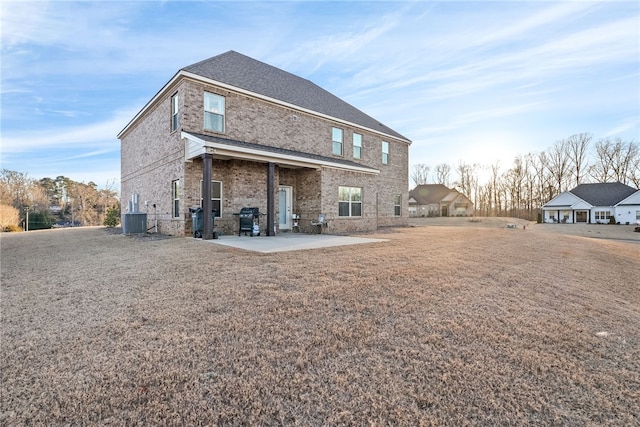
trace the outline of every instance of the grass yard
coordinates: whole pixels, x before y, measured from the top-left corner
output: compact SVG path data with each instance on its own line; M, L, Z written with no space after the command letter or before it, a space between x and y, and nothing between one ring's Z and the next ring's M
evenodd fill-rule
M460 222L456 224L399 229L377 235L388 242L305 251L258 254L187 238L131 237L94 227L1 235L0 425L287 425L317 426L334 425L612 425L640 425L640 243L569 235L535 225L524 230Z

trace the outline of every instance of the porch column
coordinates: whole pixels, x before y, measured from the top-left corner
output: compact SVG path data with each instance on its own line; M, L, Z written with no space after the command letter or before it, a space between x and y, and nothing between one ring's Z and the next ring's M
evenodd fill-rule
M275 164L272 162L268 162L267 187L267 236L274 236L275 234L274 228L275 226L274 220L275 216L274 189L275 189Z
M212 164L212 154L208 153L202 154L203 166L203 192L202 196L203 200L203 229L202 240L208 240L212 239L213 225L211 216L212 206L211 196Z

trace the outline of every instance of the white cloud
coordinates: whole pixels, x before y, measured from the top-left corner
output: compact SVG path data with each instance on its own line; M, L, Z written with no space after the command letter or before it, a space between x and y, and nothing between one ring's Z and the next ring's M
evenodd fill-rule
M34 150L42 150L59 149L73 147L113 147L113 151L120 148L116 136L136 113L137 109L132 108L118 112L103 122L92 123L67 129L54 128L15 132L3 132L2 145L2 153L7 154L22 153Z

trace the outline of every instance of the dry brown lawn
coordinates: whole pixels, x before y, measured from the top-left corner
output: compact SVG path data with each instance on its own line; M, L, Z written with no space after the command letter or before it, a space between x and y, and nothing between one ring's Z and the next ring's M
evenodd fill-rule
M305 251L258 254L187 238L131 237L96 228L7 234L1 236L1 370L0 425L435 425L640 425L640 243L568 235L537 226L515 230L467 222L458 224L399 229L372 236L386 238L388 242Z

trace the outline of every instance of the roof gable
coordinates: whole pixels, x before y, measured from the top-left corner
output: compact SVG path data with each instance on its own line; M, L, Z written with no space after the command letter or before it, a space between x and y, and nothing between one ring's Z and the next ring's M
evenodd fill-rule
M617 206L623 206L636 205L640 206L640 190L637 191L618 203Z
M308 80L234 51L224 53L185 67L182 70L196 75L264 96L345 121L400 139L410 143L409 139Z
M578 197L594 206L613 206L623 200L638 190L621 183L618 182L614 183L603 183L581 184L569 191Z
M571 192L567 191L558 195L553 198L542 207L545 208L569 208L573 207L578 204L585 204L586 202L576 195ZM585 208L590 208L590 206L585 206Z

